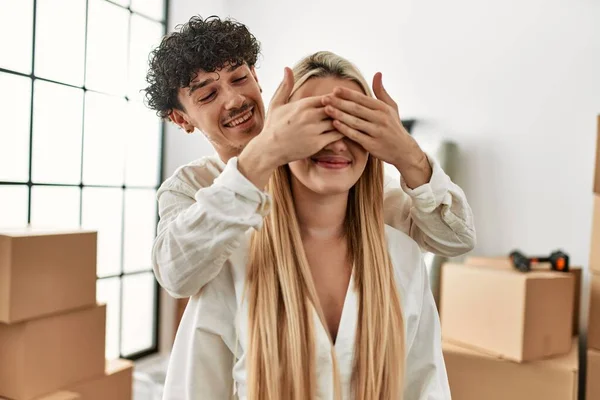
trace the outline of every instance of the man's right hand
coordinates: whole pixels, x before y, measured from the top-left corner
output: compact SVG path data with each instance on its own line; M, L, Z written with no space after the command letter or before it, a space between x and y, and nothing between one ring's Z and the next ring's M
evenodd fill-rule
M340 139L345 136L334 129L332 121L325 112L322 102L323 96L310 97L289 103L289 98L294 85L293 74L289 68L285 68L284 78L273 97L262 132L255 138L249 142L238 158L238 167L241 173L262 190L266 185L271 175L276 168L290 162L310 157L331 143Z

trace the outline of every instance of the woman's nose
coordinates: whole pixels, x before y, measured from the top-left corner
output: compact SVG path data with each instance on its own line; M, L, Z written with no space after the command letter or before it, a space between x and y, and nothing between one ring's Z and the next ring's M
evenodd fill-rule
M328 150L337 153L344 152L348 150L347 144L345 142L344 138L343 138L331 143L324 148Z

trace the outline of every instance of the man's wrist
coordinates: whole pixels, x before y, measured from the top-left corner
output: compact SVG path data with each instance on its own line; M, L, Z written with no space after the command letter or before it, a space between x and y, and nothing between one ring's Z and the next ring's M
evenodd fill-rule
M414 189L430 182L432 174L432 169L427 156L420 148L419 151L414 153L416 157L410 157L394 164L395 166L400 173L408 187Z
M243 175L259 189L264 190L274 170L279 166L276 161L268 151L265 152L263 148L260 148L260 144L256 139L251 140L238 157L238 170Z

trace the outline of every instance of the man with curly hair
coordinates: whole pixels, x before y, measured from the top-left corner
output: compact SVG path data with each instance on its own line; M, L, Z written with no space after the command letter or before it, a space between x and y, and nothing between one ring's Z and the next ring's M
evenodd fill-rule
M424 250L447 256L457 256L471 250L476 242L472 211L463 192L443 171L438 164L424 153L402 125L396 104L383 87L380 74L375 75L373 83L374 98L341 88L326 96L311 97L287 104L294 82L291 70L286 67L283 80L271 101L267 116L255 67L260 44L242 23L213 17L204 19L195 15L176 32L166 35L151 55L146 94L148 104L161 118L168 118L187 132L201 130L215 148L217 155L201 158L180 168L162 184L157 193L160 219L152 252L153 267L157 280L174 297L187 297L195 294L218 274L249 228L259 229L269 210L270 200L264 189L273 171L280 166L296 160L306 159L324 149L332 149L336 142L349 139L359 143L372 155L395 166L402 175L399 184L387 179L385 189L385 223L410 235Z

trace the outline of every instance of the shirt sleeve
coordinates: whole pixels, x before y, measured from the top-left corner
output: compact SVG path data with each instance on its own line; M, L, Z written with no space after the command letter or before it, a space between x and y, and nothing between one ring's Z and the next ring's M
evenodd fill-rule
M432 169L432 174L430 182L411 190L401 177L399 187L392 178L386 177L384 200L384 211L385 223L407 234L415 240L423 250L447 257L459 256L473 249L476 242L476 235L473 214L462 189L452 181L435 160L428 156Z
M173 297L188 297L195 294L218 274L225 262L239 245L244 234L249 228L260 229L264 217L270 211L270 199L268 195L257 188L238 171L236 158L232 158L211 186L196 191L182 180L174 179L159 189L157 195L160 220L157 229L157 235L153 243L152 256L153 270L158 281Z
M407 346L407 350L404 395L404 400L450 400L451 396L445 364L442 351L441 329L438 312L430 289L427 272L424 263L422 263L421 274L422 302L416 331Z

